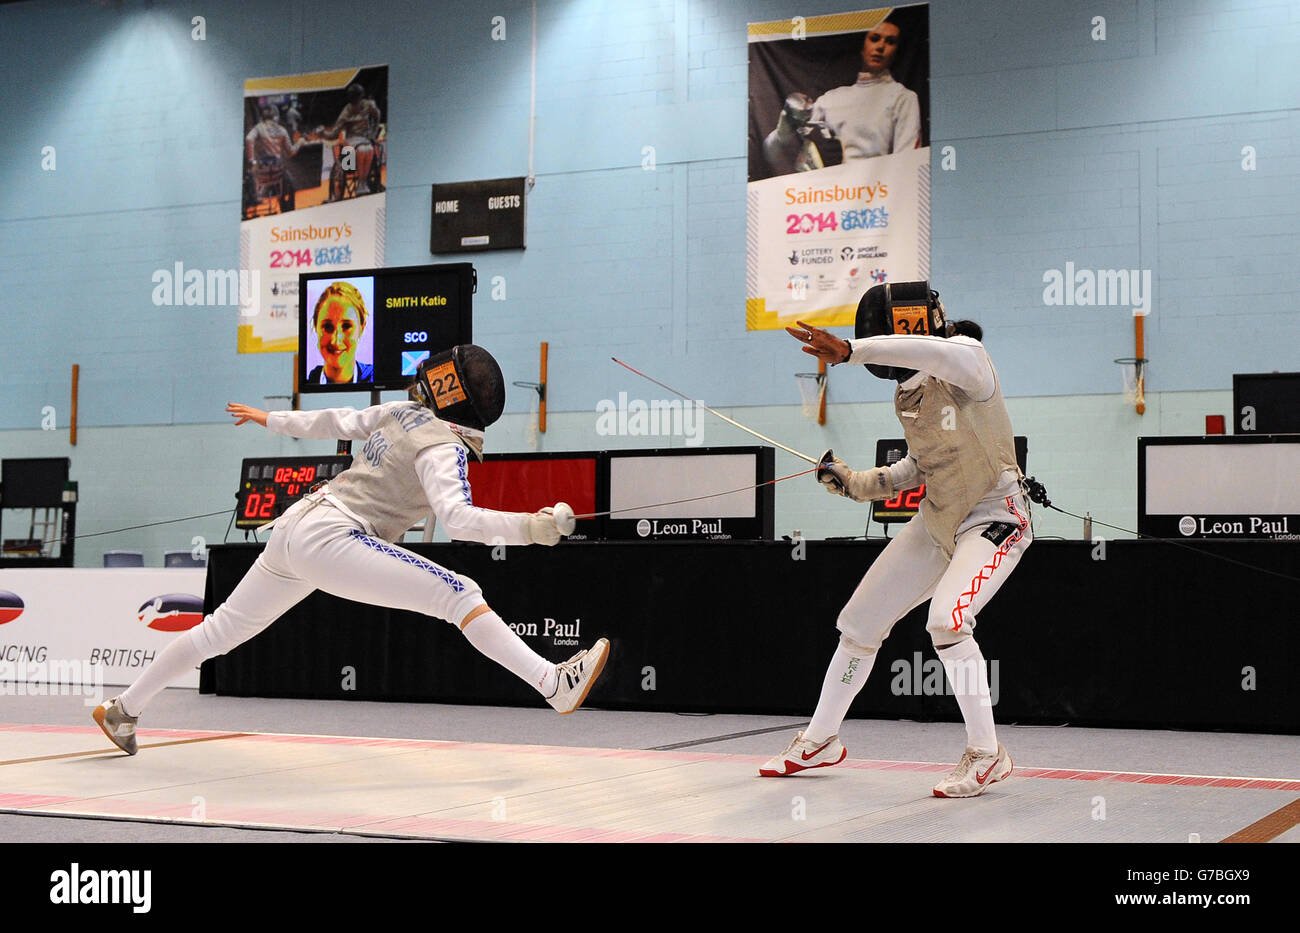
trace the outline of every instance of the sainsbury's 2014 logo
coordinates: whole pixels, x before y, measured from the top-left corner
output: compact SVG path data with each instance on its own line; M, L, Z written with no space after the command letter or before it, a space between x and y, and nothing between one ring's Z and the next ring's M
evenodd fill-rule
M138 611L138 619L152 629L165 632L178 632L188 630L199 624L203 619L203 599L189 594L165 594L153 598L145 602Z
M11 591L0 590L0 624L8 623L21 615L25 608L25 604L21 597Z

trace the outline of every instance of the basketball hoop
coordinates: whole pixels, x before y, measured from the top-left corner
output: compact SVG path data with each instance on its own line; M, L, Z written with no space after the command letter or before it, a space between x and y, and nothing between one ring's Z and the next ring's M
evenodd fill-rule
M1123 382L1124 396L1127 402L1136 406L1140 414L1145 410L1145 372L1149 360L1145 358L1118 358L1113 361L1120 366Z
M804 417L821 423L826 386L826 373L806 372L794 374L799 386L801 398L801 412Z

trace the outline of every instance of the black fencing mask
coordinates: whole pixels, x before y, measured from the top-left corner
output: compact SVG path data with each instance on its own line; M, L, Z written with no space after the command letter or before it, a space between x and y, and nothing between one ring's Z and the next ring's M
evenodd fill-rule
M946 322L943 307L938 298L938 293L930 290L928 281L919 281L876 285L869 289L860 300L855 323L855 338L899 334L946 337ZM915 374L915 370L868 363L865 367L876 377L903 382Z
M477 345L465 344L432 356L420 364L413 392L417 400L432 410L438 418L466 427L482 430L499 419L504 408L505 394L504 378L498 364L489 352Z

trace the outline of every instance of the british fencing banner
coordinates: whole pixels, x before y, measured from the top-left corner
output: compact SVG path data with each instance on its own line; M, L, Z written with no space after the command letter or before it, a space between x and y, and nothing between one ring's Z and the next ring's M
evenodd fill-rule
M823 327L853 324L858 302L865 289L883 282L924 280L929 278L930 198L928 4L749 24L748 30L750 94L747 207L746 327L751 330L776 329L800 319Z
M304 272L384 266L388 66L371 66L333 71L246 80L244 91L244 134L241 146L243 185L241 204L240 255L241 283L238 351L242 353L294 351L298 349L298 275Z
M205 568L22 568L0 570L0 696L49 694L58 685L81 685L89 707L96 705L106 696L98 687L131 684L166 645L203 621ZM198 687L198 669L186 672L168 685L180 687Z

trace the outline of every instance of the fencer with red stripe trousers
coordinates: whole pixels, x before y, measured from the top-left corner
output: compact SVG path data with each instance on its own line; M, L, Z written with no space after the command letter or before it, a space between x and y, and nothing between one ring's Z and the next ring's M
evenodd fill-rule
M347 409L269 413L267 429L294 437L347 438L365 442L348 470L286 511L276 522L265 549L226 601L199 625L179 635L119 698L128 714L138 717L152 698L185 671L252 638L316 589L363 603L414 611L458 625L475 648L532 685L544 698L556 693L556 665L533 652L486 604L478 583L394 544L414 522L431 511L454 539L515 545L531 543L530 515L474 507L467 478L467 452L481 450L483 432L443 422L416 402L392 402L358 411Z
M925 483L926 491L918 513L879 554L838 616L840 643L828 669L818 706L805 736L817 744L834 736L870 672L880 646L896 622L921 603L930 600L926 627L943 663L966 724L969 747L993 753L998 749L984 660L973 637L980 613L1007 579L1032 541L1029 508L1021 489L1012 433L996 371L983 345L973 338L890 335L852 340L850 362L886 365L918 371L898 387L894 405L908 442L908 457L892 465L868 471L871 499L886 499Z

